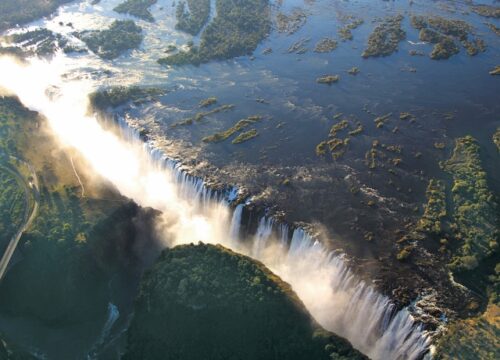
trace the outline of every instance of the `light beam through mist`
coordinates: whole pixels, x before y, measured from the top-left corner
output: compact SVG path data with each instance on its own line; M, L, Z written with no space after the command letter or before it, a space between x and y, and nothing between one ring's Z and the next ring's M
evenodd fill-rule
M419 359L429 348L428 338L406 310L396 311L388 298L377 293L372 287L357 279L347 267L341 257L333 255L301 229L294 230L292 239L288 239L288 228L284 225L276 226L272 219L262 218L253 240L250 244L239 239L240 225L243 205L239 205L233 213L225 201L206 188L200 179L191 178L180 170L176 164L165 160L162 154L152 146L144 144L134 130L122 124L123 130L128 136L121 137L103 128L96 117L88 115L88 95L93 89L93 84L90 80L65 81L63 75L67 71L64 55L58 55L50 62L35 60L24 66L8 58L0 58L0 86L15 94L26 107L39 112L45 116L55 136L65 145L76 149L89 163L93 171L114 185L123 195L132 199L142 206L155 208L163 212L165 221L162 228L167 246L202 241L208 243L220 243L262 261L292 286L313 316L326 328L349 339L354 346L374 359Z

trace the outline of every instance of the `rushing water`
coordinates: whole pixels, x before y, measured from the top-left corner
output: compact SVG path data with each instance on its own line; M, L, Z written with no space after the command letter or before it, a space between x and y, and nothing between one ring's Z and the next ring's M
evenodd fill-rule
M416 111L438 108L442 111L457 110L456 129L473 115L480 126L468 126L467 130L480 138L485 128L494 129L491 113L498 109L497 85L487 71L497 64L498 56L497 40L479 17L458 12L452 16L472 22L490 46L487 52L474 58L458 55L445 62L433 62L426 57L408 57L408 49L430 51L431 45L417 42L417 33L405 19L403 26L408 33L408 42L401 42L399 52L383 60L364 60L359 57L370 30L372 17L403 12L450 14L447 10L436 6L433 1L421 1L412 6L398 2L376 2L364 0L345 2L319 0L305 4L298 0L286 1L281 10L289 13L296 5L306 8L309 17L305 27L292 36L274 33L259 46L253 63L247 58L207 64L199 68L162 69L156 62L170 42L181 48L191 37L175 30L174 9L170 0L160 0L151 8L157 23L149 23L135 19L144 30L143 46L111 62L105 62L90 54L66 56L59 54L51 62L33 61L25 68L6 58L0 59L0 84L16 94L26 106L44 114L62 145L77 149L88 161L92 171L114 184L122 194L142 205L163 211L163 221L158 226L168 246L199 241L222 244L260 260L292 285L313 316L326 328L349 339L353 345L374 359L416 359L428 350L429 338L406 309L397 312L390 300L351 272L340 254L332 253L301 229L290 230L287 226L266 217L261 218L254 234L243 234L241 221L246 204L231 205L238 189L216 192L206 187L202 179L189 176L182 168L182 164L167 158L152 142L144 144L134 129L120 118L122 136L106 131L95 117L87 115L87 94L102 84L138 84L170 86L183 90L167 95L160 103L132 111L137 118L152 118L163 126L192 115L191 111L203 97L216 96L223 102L238 104L230 118L222 114L214 122L216 129L224 128L235 119L257 113L264 113L279 120L287 119L287 144L268 156L269 161L307 165L314 145L323 139L330 125L325 119L335 110L358 115L367 103L379 113L412 109ZM30 27L45 27L78 42L71 32L103 28L114 20L130 18L111 11L122 0L104 0L96 6L89 0L63 6L55 17L34 22ZM333 54L299 55L286 53L289 46L298 39L311 36L311 44L326 36L334 36L338 26L337 15L356 14L365 18L365 24L354 32L354 41L340 44ZM327 72L343 72L353 66L359 66L363 71L356 77L342 76L342 81L333 88L317 87L313 78ZM244 155L247 161L261 161L254 146L275 145L280 130L274 129L254 140ZM174 134L195 144L215 129L202 126ZM116 320L118 310L110 305L108 321L104 324L103 340ZM219 155L218 160L224 162L236 152L222 146L211 150ZM405 139L425 148L421 133L410 132ZM260 53L267 47L273 47L273 54L264 56ZM255 98L265 98L270 104L255 103ZM404 69L418 68L418 76ZM61 26L59 22L72 23L73 27Z
M88 101L87 96L93 85L88 81L65 81L61 76L63 59L55 59L52 64L34 60L26 67L4 58L0 62L1 75L0 85L15 93L26 106L43 114L47 119L54 133L64 146L75 148L88 160L92 171L114 184L122 194L134 200L140 205L152 207L162 211L164 220L159 226L164 235L166 245L196 242L220 243L262 261L292 286L314 317L326 328L348 338L354 346L375 359L418 359L429 347L427 335L415 322L407 310L396 312L388 298L379 294L370 286L357 278L346 266L341 256L332 254L300 228L295 230L289 240L287 226L276 226L271 218L262 217L252 242L244 241L239 233L243 205L238 205L232 212L229 202L235 198L235 189L224 192L216 192L206 187L201 179L192 177L182 170L181 164L168 159L151 143L144 144L135 130L121 120L122 137L104 129L95 116L86 115Z

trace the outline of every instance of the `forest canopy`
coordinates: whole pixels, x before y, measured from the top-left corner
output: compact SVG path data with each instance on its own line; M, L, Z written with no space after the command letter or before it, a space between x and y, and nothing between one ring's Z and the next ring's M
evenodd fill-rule
M143 278L135 307L135 314L128 331L127 349L124 359L163 359L204 360L237 359L243 360L260 359L314 360L326 359L366 359L360 353L352 348L349 342L323 329L314 321L290 286L268 270L263 264L218 245L191 244L164 250L158 261Z

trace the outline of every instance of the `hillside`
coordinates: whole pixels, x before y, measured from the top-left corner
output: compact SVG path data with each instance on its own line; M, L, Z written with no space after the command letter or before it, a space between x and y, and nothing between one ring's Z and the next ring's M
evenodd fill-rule
M268 270L264 265L247 257L235 253L221 246L199 244L181 246L164 250L158 261L142 280L140 292L135 305L135 315L128 330L127 351L123 359L246 359L364 359L365 357L351 347L347 341L324 330L314 321L290 286Z
M29 181L31 174L25 169L28 163L37 175L39 186L36 198L39 209L31 226L22 236L4 278L0 281L0 333L4 333L9 344L15 343L21 351L37 347L51 359L65 359L84 358L100 334L108 314L108 305L111 299L120 304L131 302L142 269L158 254L152 224L157 213L150 209L144 209L118 194L113 187L85 171L87 164L76 152L61 149L51 134L46 120L35 112L27 110L16 97L0 97L0 195L25 194L21 188L24 178ZM24 196L19 196L19 201L0 202L0 228L8 231L0 236L0 258L4 253L4 249L19 226L19 211L8 211L18 207L24 212ZM0 360L4 346L0 334ZM113 289L108 285L113 278ZM121 307L122 315L127 311ZM20 177L19 184L14 180ZM28 347L25 338L29 338Z

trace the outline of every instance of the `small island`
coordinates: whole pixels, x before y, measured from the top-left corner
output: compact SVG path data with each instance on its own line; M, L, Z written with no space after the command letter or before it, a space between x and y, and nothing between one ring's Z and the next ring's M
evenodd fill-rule
M182 51L164 58L159 59L158 62L163 65L185 65L190 64L197 65L208 62L212 60L218 60L227 59L239 56L251 54L256 48L260 41L267 37L271 29L270 12L269 4L268 0L217 0L216 17L206 27L201 36L201 41L199 46L192 46L186 51Z
M127 0L114 8L114 11L125 14L129 14L139 18L146 21L154 22L154 18L149 10L149 7L155 4L158 0Z
M401 23L404 17L401 15L391 16L384 19L380 24L376 26L372 33L369 37L367 47L361 56L365 58L372 57L377 57L388 56L397 51L399 42L406 38L406 32L401 27Z
M95 31L91 31L78 34L81 40L84 41L90 50L100 57L107 60L115 59L125 52L129 50L138 48L142 42L143 39L142 28L138 26L131 20L120 21L116 19L108 29Z
M186 2L180 1L177 5L176 12L176 16L177 20L176 29L181 30L193 35L197 35L201 31L202 27L206 24L209 18L210 12L210 0L187 0L188 10L186 7Z

